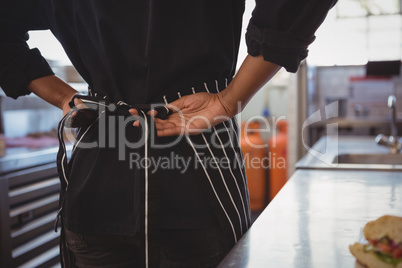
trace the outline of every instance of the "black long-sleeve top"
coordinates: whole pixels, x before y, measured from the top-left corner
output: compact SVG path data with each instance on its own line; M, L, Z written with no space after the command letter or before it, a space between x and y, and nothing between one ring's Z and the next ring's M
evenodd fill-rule
M234 75L240 38L244 0L162 1L117 1L88 0L80 1L32 0L6 0L0 5L0 85L7 95L14 98L29 93L27 85L33 79L52 74L52 71L37 49L30 49L26 43L28 36L27 31L32 30L50 29L62 45L73 64L84 79L99 94L108 95L112 98L132 103L147 103L164 93L202 81ZM299 64L307 55L307 47L314 39L314 33L336 0L257 0L255 9L248 27L246 38L249 55L263 55L265 59L283 66L290 72L295 72Z
M195 87L195 91L206 91L195 86L205 83L205 87L223 89L225 79L233 76L235 71L241 31L245 0L132 0L4 0L0 8L0 85L7 95L14 98L29 93L27 86L30 81L53 73L46 61L37 49L30 49L26 43L28 30L50 29L63 46L72 63L94 92L113 101L123 101L130 104L160 102L163 96L177 96L177 92ZM126 162L116 160L118 152L114 149L96 149L86 150L78 148L70 163L72 180L66 197L65 224L71 231L123 234L132 234L137 230L138 216L133 200L133 188L137 187L132 178L138 176L137 171L129 168ZM195 176L202 175L201 182L206 183L205 175L198 163L197 168L191 168L184 173L179 170L164 170L161 182L161 216L164 227L190 228L205 226L213 216L207 200L211 203L220 222L232 223L227 229L241 235L249 225L247 202L248 196L245 178L238 169L234 175L228 171L223 175L212 169L211 183L222 190L215 194L207 189L203 193ZM307 56L307 47L314 39L314 33L336 0L258 0L247 30L246 41L250 55L263 55L265 59L283 66L290 72L295 72L301 60ZM224 142L229 139L224 133L232 124L224 123L217 127ZM176 147L158 151L157 155L168 157L173 149L176 154L184 153ZM238 147L226 149L235 160L241 153ZM88 140L95 139L98 135L94 127L84 137ZM228 185L228 191L221 183L225 182L224 176L230 184L234 178L239 185ZM136 129L127 129L131 136L136 136ZM221 148L215 148L215 153L223 157ZM222 212L222 208L227 209L227 216ZM211 187L207 182L203 187ZM229 193L233 191L233 201Z

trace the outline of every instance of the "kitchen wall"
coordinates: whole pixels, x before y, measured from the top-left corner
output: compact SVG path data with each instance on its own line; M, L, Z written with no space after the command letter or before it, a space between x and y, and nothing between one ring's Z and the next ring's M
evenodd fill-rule
M366 65L356 65L354 66L325 66L310 68L309 77L309 83L311 86L309 89L309 96L310 104L308 113L311 114L320 108L336 100L342 100L341 115L348 117L364 117L368 118L379 117L389 117L390 112L387 106L387 97L392 94L396 96L397 102L398 117L402 117L402 75L388 78L381 77L379 78L365 78L366 69Z
M35 134L51 132L55 130L62 116L62 111L34 95L32 94L20 97L16 100L5 96L3 91L0 88L0 113L4 135L8 138L14 138L23 137L31 134ZM70 82L68 83L84 95L87 91L87 84L80 82ZM64 75L59 71L55 72L61 77ZM74 74L76 77L78 74Z

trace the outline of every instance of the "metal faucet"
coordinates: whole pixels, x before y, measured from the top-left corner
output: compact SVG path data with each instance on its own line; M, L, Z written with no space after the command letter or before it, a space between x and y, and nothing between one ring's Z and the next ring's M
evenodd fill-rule
M390 148L390 153L394 154L398 153L402 151L402 138L398 138L397 119L396 102L396 98L393 94L388 97L388 103L387 101L388 106L391 110L392 119L391 124L391 134L389 137L383 136L385 135L379 134L375 139L375 140L377 144L386 146Z
M388 97L388 106L391 110L392 115L391 130L391 136L397 138L398 134L398 132L396 122L396 114L397 116L396 109L396 97L393 95L392 95Z

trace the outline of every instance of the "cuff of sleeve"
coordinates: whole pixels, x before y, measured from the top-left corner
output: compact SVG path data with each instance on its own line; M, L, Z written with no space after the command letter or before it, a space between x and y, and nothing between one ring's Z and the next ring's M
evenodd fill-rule
M304 39L299 37L292 33L280 32L268 29L261 29L251 21L247 29L246 38L246 42L248 49L248 53L252 56L262 55L266 61L270 61L284 67L288 72L295 72L297 71L301 61L307 57L308 53L307 46L313 42L315 38L314 36L309 39Z
M27 88L30 81L34 80L41 77L54 74L46 60L42 56L38 49L35 48L27 51L15 60L9 64L6 68L0 71L0 87L2 88L6 95L15 99L20 96L27 95L31 93Z

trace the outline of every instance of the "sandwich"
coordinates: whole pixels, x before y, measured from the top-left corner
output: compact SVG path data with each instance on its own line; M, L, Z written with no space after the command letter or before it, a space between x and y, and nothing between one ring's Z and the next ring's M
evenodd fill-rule
M370 268L402 268L402 217L400 217L385 215L376 220L367 223L363 230L364 235L368 242L367 244L356 243L349 246L349 249L352 254L356 258L358 262Z

